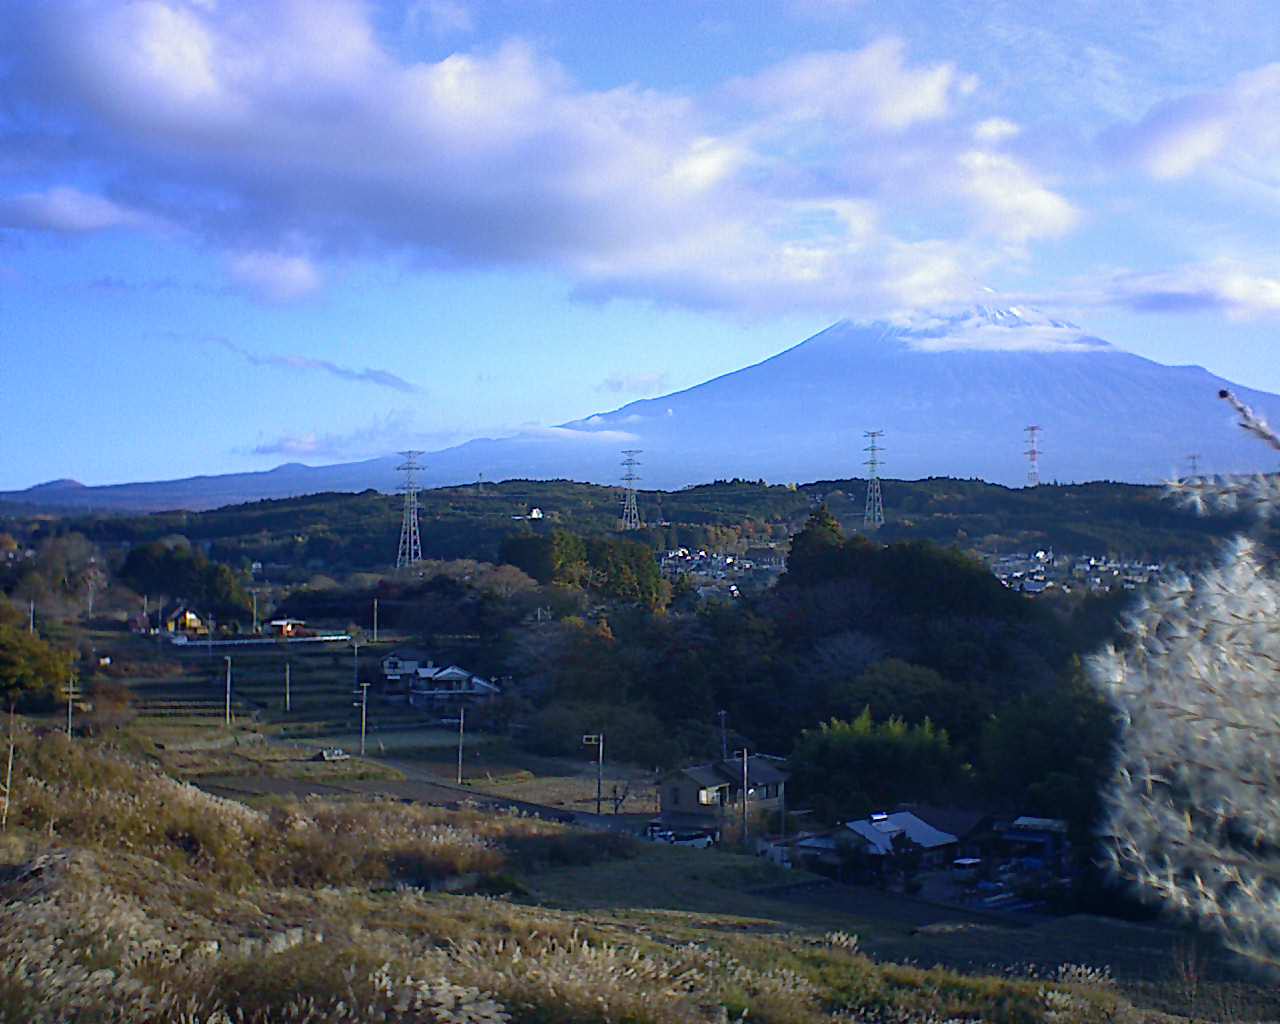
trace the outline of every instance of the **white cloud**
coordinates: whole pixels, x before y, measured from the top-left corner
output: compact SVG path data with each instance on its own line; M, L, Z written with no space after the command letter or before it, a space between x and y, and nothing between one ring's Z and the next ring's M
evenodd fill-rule
M1039 324L1008 326L990 323L979 318L949 326L946 333L936 338L912 337L908 339L909 346L915 350L929 352L960 351L1029 351L1049 353L1110 353L1119 351L1103 341L1086 335L1079 328L1067 325Z
M1022 131L1019 125L1005 118L995 117L983 120L976 125L973 130L973 138L978 142L986 144L995 144L1016 137Z
M511 440L536 440L549 439L564 440L589 444L606 444L611 445L621 442L632 442L640 439L638 435L626 431L614 430L588 430L578 429L568 426L542 426L525 428Z
M260 436L252 446L237 450L236 454L258 456L272 456L313 461L362 459L384 456L411 447L432 451L464 442L484 432L444 431L424 431L415 425L413 416L408 410L392 410L384 415L373 417L367 424L344 431L299 430L270 437Z
M1134 125L1111 131L1105 139L1119 154L1135 163L1156 179L1180 179L1199 172L1215 173L1237 184L1259 185L1280 196L1280 63L1272 63L1239 75L1223 89L1190 95L1157 105Z
M27 192L0 200L0 226L74 234L87 233L116 228L131 228L156 226L156 219L146 214L118 204L101 196L90 194L68 186L57 186L38 192Z
M321 284L321 275L307 257L267 252L243 252L229 258L229 274L234 281L259 297L274 302L286 302L298 299L317 290Z
M897 38L882 38L861 49L802 54L698 97L637 87L587 90L527 42L516 40L431 61L406 62L380 43L369 8L355 0L193 6L174 0L128 4L75 0L70 10L32 4L13 20L6 85L18 102L49 111L48 133L74 130L79 161L93 159L153 216L171 219L223 253L233 282L270 301L295 300L323 286L318 260L406 257L416 267L535 266L567 275L583 298L634 296L666 303L768 314L809 307L854 314L958 297L971 291L973 276L1009 257L990 246L990 236L1021 243L1071 230L1075 209L1015 158L972 149L974 129L961 115L975 81L952 63L915 63ZM989 117L979 136L1008 138L1008 123ZM412 9L426 21L452 4L427 4ZM970 202L955 208L957 181Z
M1143 312L1168 313L1220 313L1233 320L1280 320L1280 268L1258 266L1232 260L1221 260L1200 264L1191 264L1159 272L1117 272L1095 281L1080 282L1064 290L1060 301L1082 306L1117 306Z
M954 92L970 89L970 80L958 75L953 64L946 63L925 67L907 66L903 41L887 37L859 50L815 52L791 58L753 77L736 82L734 90L767 111L786 117L806 121L814 120L898 132L916 123L940 119L949 113Z
M962 153L958 161L964 176L962 187L980 212L983 225L991 234L1017 242L1039 237L1057 237L1069 232L1078 223L1078 213L1066 199L1047 188L1020 162L1007 155L978 150Z

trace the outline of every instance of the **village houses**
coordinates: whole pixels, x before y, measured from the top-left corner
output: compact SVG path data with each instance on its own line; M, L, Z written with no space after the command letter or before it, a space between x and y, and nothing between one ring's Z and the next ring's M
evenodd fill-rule
M482 703L495 699L501 695L501 688L492 680L487 680L456 665L438 666L424 653L416 650L406 649L391 652L381 660L384 698L418 707L446 704L451 705Z
M717 832L727 820L731 821L742 814L744 771L743 760L730 758L706 764L687 767L669 773L662 779L659 789L661 813L655 824L663 828ZM746 794L748 815L753 816L760 813L782 811L785 807L785 786L788 776L779 758L757 754L748 756L746 767Z

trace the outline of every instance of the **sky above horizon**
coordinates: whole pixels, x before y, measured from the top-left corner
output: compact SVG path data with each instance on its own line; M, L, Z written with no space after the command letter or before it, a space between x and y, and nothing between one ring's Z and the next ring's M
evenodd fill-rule
M5 441L0 490L65 476L96 484L346 461L550 426L698 383L776 354L841 318L890 318L977 302L1032 305L1160 363L1194 363L1253 388L1280 393L1280 62L1280 22L1268 2L1103 4L913 0L573 3L563 0L415 0L393 3L161 0L0 3L0 383Z

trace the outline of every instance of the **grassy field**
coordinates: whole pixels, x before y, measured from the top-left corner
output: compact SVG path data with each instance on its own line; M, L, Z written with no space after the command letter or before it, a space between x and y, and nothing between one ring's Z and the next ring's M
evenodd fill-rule
M1227 957L1204 952L1181 933L1086 917L1047 920L1024 926L931 906L864 888L792 887L806 876L778 870L752 857L642 843L624 863L606 858L513 863L501 871L522 907L502 911L516 929L567 920L617 946L642 938L665 950L690 942L703 949L740 949L739 943L766 943L750 955L781 963L793 949L829 932L858 934L858 949L876 962L936 966L973 978L1053 976L1067 963L1091 984L1112 975L1123 1002L1147 1009L1096 1018L1117 1021L1158 1020L1157 1009L1213 1021L1280 1020L1280 996L1272 985L1235 975ZM116 742L149 757L169 775L182 779L221 780L221 791L265 809L310 791L368 804L380 794L398 801L455 802L456 732L422 726L418 715L370 702L369 759L327 763L309 759L322 746L358 747L357 717L351 705L350 650L290 652L292 710L283 712L283 654L275 650L232 656L235 726L226 730L220 716L224 682L221 658L125 638L124 643L149 645L123 654L144 669L129 678L140 714ZM474 734L467 737L464 771L469 791L575 810L594 810L595 773L589 758L560 760L532 757L503 738ZM631 784L625 813L652 811L652 779L645 773L607 765L605 789ZM1058 1021L1095 1019L1019 1012L983 1020ZM267 911L280 924L314 922L300 902L294 911ZM349 893L361 921L380 897ZM450 919L461 903L433 904L430 913ZM812 1015L774 1015L760 1011L752 1019L811 1020ZM906 987L933 985L926 970ZM430 778L447 785L438 791L424 781ZM298 896L277 897L293 908ZM337 915L343 929L349 908Z
M1138 1006L1104 976L1077 968L1029 979L881 961L829 909L796 907L756 891L785 877L754 858L642 845L607 833L584 833L524 817L376 802L276 800L255 808L209 796L99 743L52 735L19 738L20 783L0 850L0 1024L150 1021L334 1022L447 1020L494 1024L725 1024L728 1020L789 1024L921 1024L944 1021L995 1024L1168 1024L1171 1018ZM452 881L479 891L467 896L425 891Z
M709 931L784 937L809 930L835 930L858 935L860 949L881 961L942 967L970 975L1049 977L1068 970L1087 977L1108 977L1139 1006L1219 1021L1280 1020L1280 991L1265 979L1252 976L1233 956L1202 946L1180 931L1082 915L1020 923L919 902L864 887L838 887L807 873L776 868L752 856L647 843L621 872L616 864L600 863L547 870L525 880L529 903L590 914L596 919L643 931L657 929L692 942Z

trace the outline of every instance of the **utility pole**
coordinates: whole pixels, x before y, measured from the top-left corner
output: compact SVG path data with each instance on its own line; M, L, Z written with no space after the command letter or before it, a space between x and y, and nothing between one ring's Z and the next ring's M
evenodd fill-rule
M257 589L251 590L253 609L253 625L252 631L255 636L259 633L258 608L258 600Z
M232 679L232 659L230 655L224 656L225 668L225 724L228 729L231 725L231 701Z
M352 636L353 652L353 691L359 688L358 667L358 652L360 643L358 638Z
M378 643L378 599L374 597L373 602L372 631L372 642Z
M740 753L742 760L742 782L740 803L741 807L741 819L742 841L744 848L748 843L748 798L749 790L748 785L749 781L748 766L748 751L745 747L734 753Z
M869 453L869 458L863 463L869 467L866 498L864 512L864 530L873 531L884 525L883 503L879 471L882 461L879 456L885 450L878 445L879 438L883 436L884 430L864 431L864 436L871 443L863 450Z
M585 745L597 747L597 779L596 814L600 815L601 811L603 792L603 760L605 735L601 733L584 735L582 740Z
M291 664L287 661L285 666L284 687L284 709L286 713L291 711L290 677Z
M1192 453L1187 455L1187 459L1190 467L1190 478L1195 479L1199 478L1199 461L1201 456L1197 453Z
M360 700L358 705L361 711L360 746L360 757L365 756L366 748L367 714L367 695L369 684L365 683L359 686Z
M457 784L461 785L463 781L463 767L464 745L465 723L465 705L460 705L459 711L458 726L459 724L458 740L457 763Z
M0 813L0 831L7 831L7 818L9 810L16 736L15 731L15 714L13 705L11 705L9 735L8 763L3 791L4 804L3 809Z
M73 706L75 699L80 696L80 691L74 674L68 680L66 689L67 699L67 721L66 730L68 739L72 738L72 720Z

